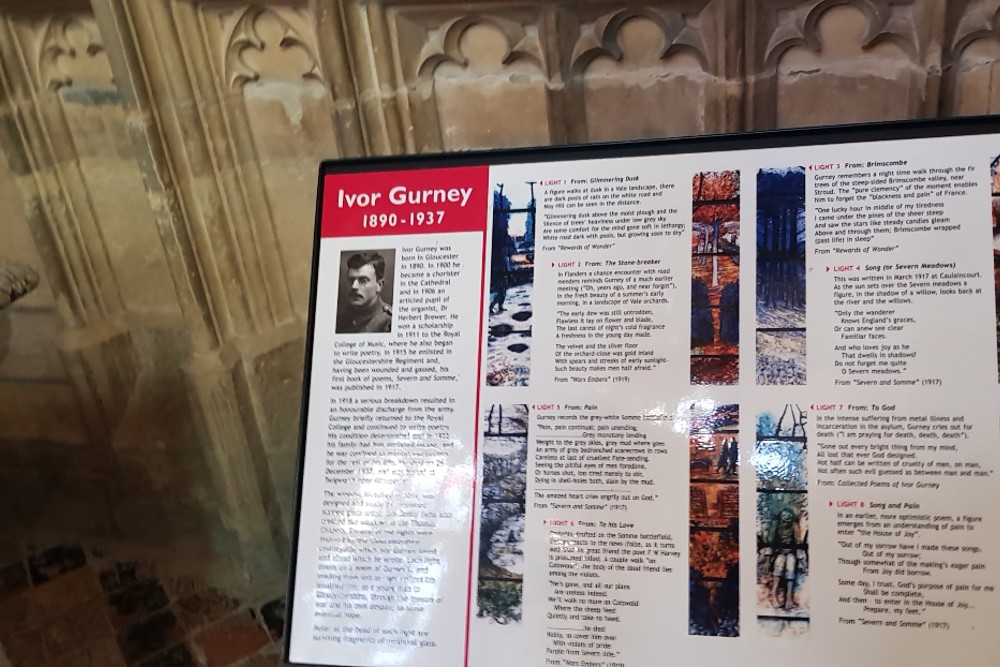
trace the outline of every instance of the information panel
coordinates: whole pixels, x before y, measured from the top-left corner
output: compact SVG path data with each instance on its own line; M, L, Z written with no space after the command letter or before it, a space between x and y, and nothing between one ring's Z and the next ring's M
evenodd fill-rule
M321 171L286 659L301 665L441 667L625 667L742 665L996 667L1000 650L1000 476L999 319L1000 127L995 120L976 119L584 147L329 163Z

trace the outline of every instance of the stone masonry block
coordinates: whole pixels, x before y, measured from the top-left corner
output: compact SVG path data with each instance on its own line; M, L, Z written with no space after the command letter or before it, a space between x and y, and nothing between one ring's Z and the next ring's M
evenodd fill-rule
M273 644L266 647L260 651L235 664L234 667L281 667L285 664L282 660L281 649L279 645Z
M46 664L47 660L40 634L38 630L22 633L17 633L0 637L0 642L12 667L35 667Z
M188 632L198 630L224 617L239 608L240 604L238 600L217 590L209 588L199 590L181 598L174 604L173 609L184 629Z
M53 659L79 651L83 647L99 643L112 637L112 629L104 613L102 600L94 599L49 622L41 628L41 639L49 656Z
M98 599L98 586L92 573L86 568L81 568L62 575L38 587L29 589L0 604L0 609L11 603L19 616L11 619L14 623L6 628L12 631L42 627L70 613L76 608ZM4 617L4 612L0 611L0 618Z
M286 603L284 598L280 598L262 605L260 610L262 619L272 638L277 641L283 637L285 623Z
M151 566L134 561L108 563L100 570L99 577L101 585L105 592L110 593L143 580L153 578L153 570Z
M121 633L118 638L118 643L127 664L133 665L179 641L183 635L175 616L170 610L164 610L155 613L144 620L133 624Z
M59 575L83 566L87 560L81 545L66 545L53 547L42 552L29 556L29 566L33 584L37 586Z
M14 563L0 567L0 597L26 589L28 586L28 574L23 563Z
M199 663L195 659L188 647L183 644L179 644L149 658L139 663L138 667L198 667Z
M198 634L194 640L204 656L207 667L223 667L254 653L270 643L269 635L260 624L253 613L245 610L237 613Z
M89 644L81 649L64 655L60 658L55 658L50 661L51 667L126 667L117 643L113 637L109 637L103 640Z
M113 621L117 627L123 627L136 620L152 612L168 606L168 601L165 591L158 581L151 579L145 579L119 589L108 595L108 601L111 611Z

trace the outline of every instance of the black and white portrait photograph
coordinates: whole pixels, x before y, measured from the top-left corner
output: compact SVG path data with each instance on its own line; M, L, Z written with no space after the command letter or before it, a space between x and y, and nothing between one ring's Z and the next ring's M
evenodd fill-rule
M365 333L387 333L392 331L392 306L394 282L395 249L379 250L351 250L342 252L341 259L336 334Z

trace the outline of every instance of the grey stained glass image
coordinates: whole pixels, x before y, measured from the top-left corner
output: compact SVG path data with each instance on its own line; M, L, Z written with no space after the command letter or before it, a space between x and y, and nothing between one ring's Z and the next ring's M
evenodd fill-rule
M809 527L807 473L807 413L797 405L787 404L779 411L758 413L753 461L757 487L757 614L759 630L766 636L796 636L808 632L810 620L809 601Z
M478 584L477 588L478 616L502 624L521 621L524 563L525 500L527 477L529 407L522 404L494 404L486 406L483 415L481 511L480 516Z

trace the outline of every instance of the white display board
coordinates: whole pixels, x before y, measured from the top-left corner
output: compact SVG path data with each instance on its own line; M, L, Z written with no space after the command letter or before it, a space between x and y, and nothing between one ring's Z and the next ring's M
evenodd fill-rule
M321 168L286 659L296 665L441 667L492 666L628 667L805 664L815 666L995 667L1000 653L997 592L1000 561L1000 396L998 389L998 220L1000 216L1000 127L988 118L602 146L325 163Z

